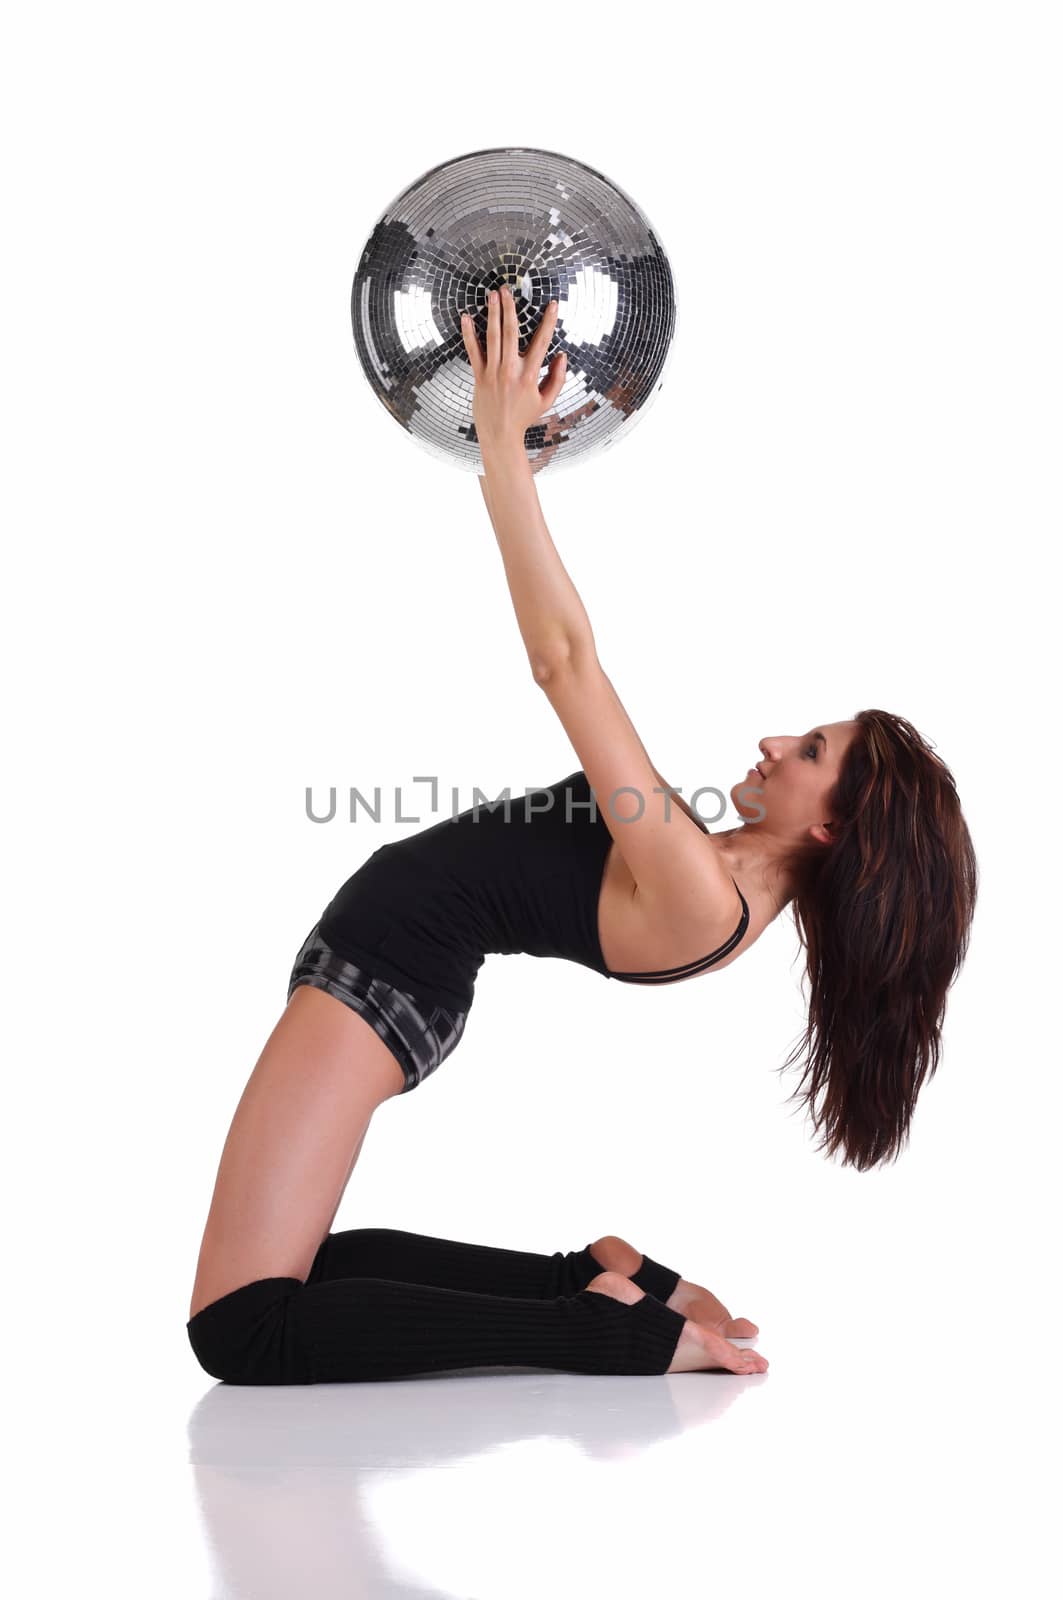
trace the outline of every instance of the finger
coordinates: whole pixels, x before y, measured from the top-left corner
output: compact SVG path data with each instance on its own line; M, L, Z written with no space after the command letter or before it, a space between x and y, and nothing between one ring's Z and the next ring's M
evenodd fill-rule
M461 330L464 345L476 380L480 378L484 367L483 357L473 318L467 313L462 315L461 322Z
M501 293L502 319L503 325L501 357L503 361L515 359L519 354L519 336L518 319L515 302L511 291L507 284Z
M533 362L537 371L545 360L547 349L555 331L559 309L557 300L550 302L543 311L539 324L526 352L525 359Z
M552 406L560 393L567 376L567 359L564 353L559 353L551 362L547 379L539 387L539 392L542 399L544 411Z
M488 307L487 338L487 368L493 372L500 365L501 351L501 320L498 291L494 290L489 292Z

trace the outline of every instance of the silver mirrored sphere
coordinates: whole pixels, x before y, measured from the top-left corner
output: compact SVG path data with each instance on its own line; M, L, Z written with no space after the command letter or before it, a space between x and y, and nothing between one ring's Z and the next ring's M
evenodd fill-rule
M461 314L472 313L481 348L486 354L487 294L508 283L518 311L520 352L524 353L550 300L559 300L557 320L538 381L545 381L549 362L560 350L568 353L565 382L551 409L524 436L533 471L574 462L615 443L645 413L663 382L678 317L673 276L663 247L643 212L624 191L598 171L563 154L532 148L500 148L473 152L432 168L402 192L380 215L365 244L354 276L351 305L355 350L371 389L394 418L431 454L472 473L483 470L472 417L473 375L461 330Z

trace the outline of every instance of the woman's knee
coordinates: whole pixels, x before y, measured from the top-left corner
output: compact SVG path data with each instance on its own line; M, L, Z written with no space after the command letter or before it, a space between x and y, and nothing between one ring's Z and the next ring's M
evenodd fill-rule
M315 1381L290 1308L293 1297L304 1289L301 1279L285 1277L256 1280L240 1287L201 1309L185 1324L188 1338L199 1365L213 1378L235 1385L265 1385L309 1383Z

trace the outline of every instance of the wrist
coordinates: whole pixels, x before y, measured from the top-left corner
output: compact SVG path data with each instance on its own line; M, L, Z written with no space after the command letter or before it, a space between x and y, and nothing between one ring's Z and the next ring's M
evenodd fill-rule
M512 469L523 465L531 468L524 445L523 436L508 434L482 438L478 440L485 472Z

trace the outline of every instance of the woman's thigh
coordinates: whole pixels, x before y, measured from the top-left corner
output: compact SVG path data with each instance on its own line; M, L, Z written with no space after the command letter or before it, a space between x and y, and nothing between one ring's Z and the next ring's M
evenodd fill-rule
M289 1276L305 1280L316 1253L332 1222L372 1114L382 1102L404 1091L405 1077L398 1060L367 1020L329 993L307 985L297 986L256 1063L238 1104L224 1145L200 1251L189 1316L234 1289L261 1278Z

